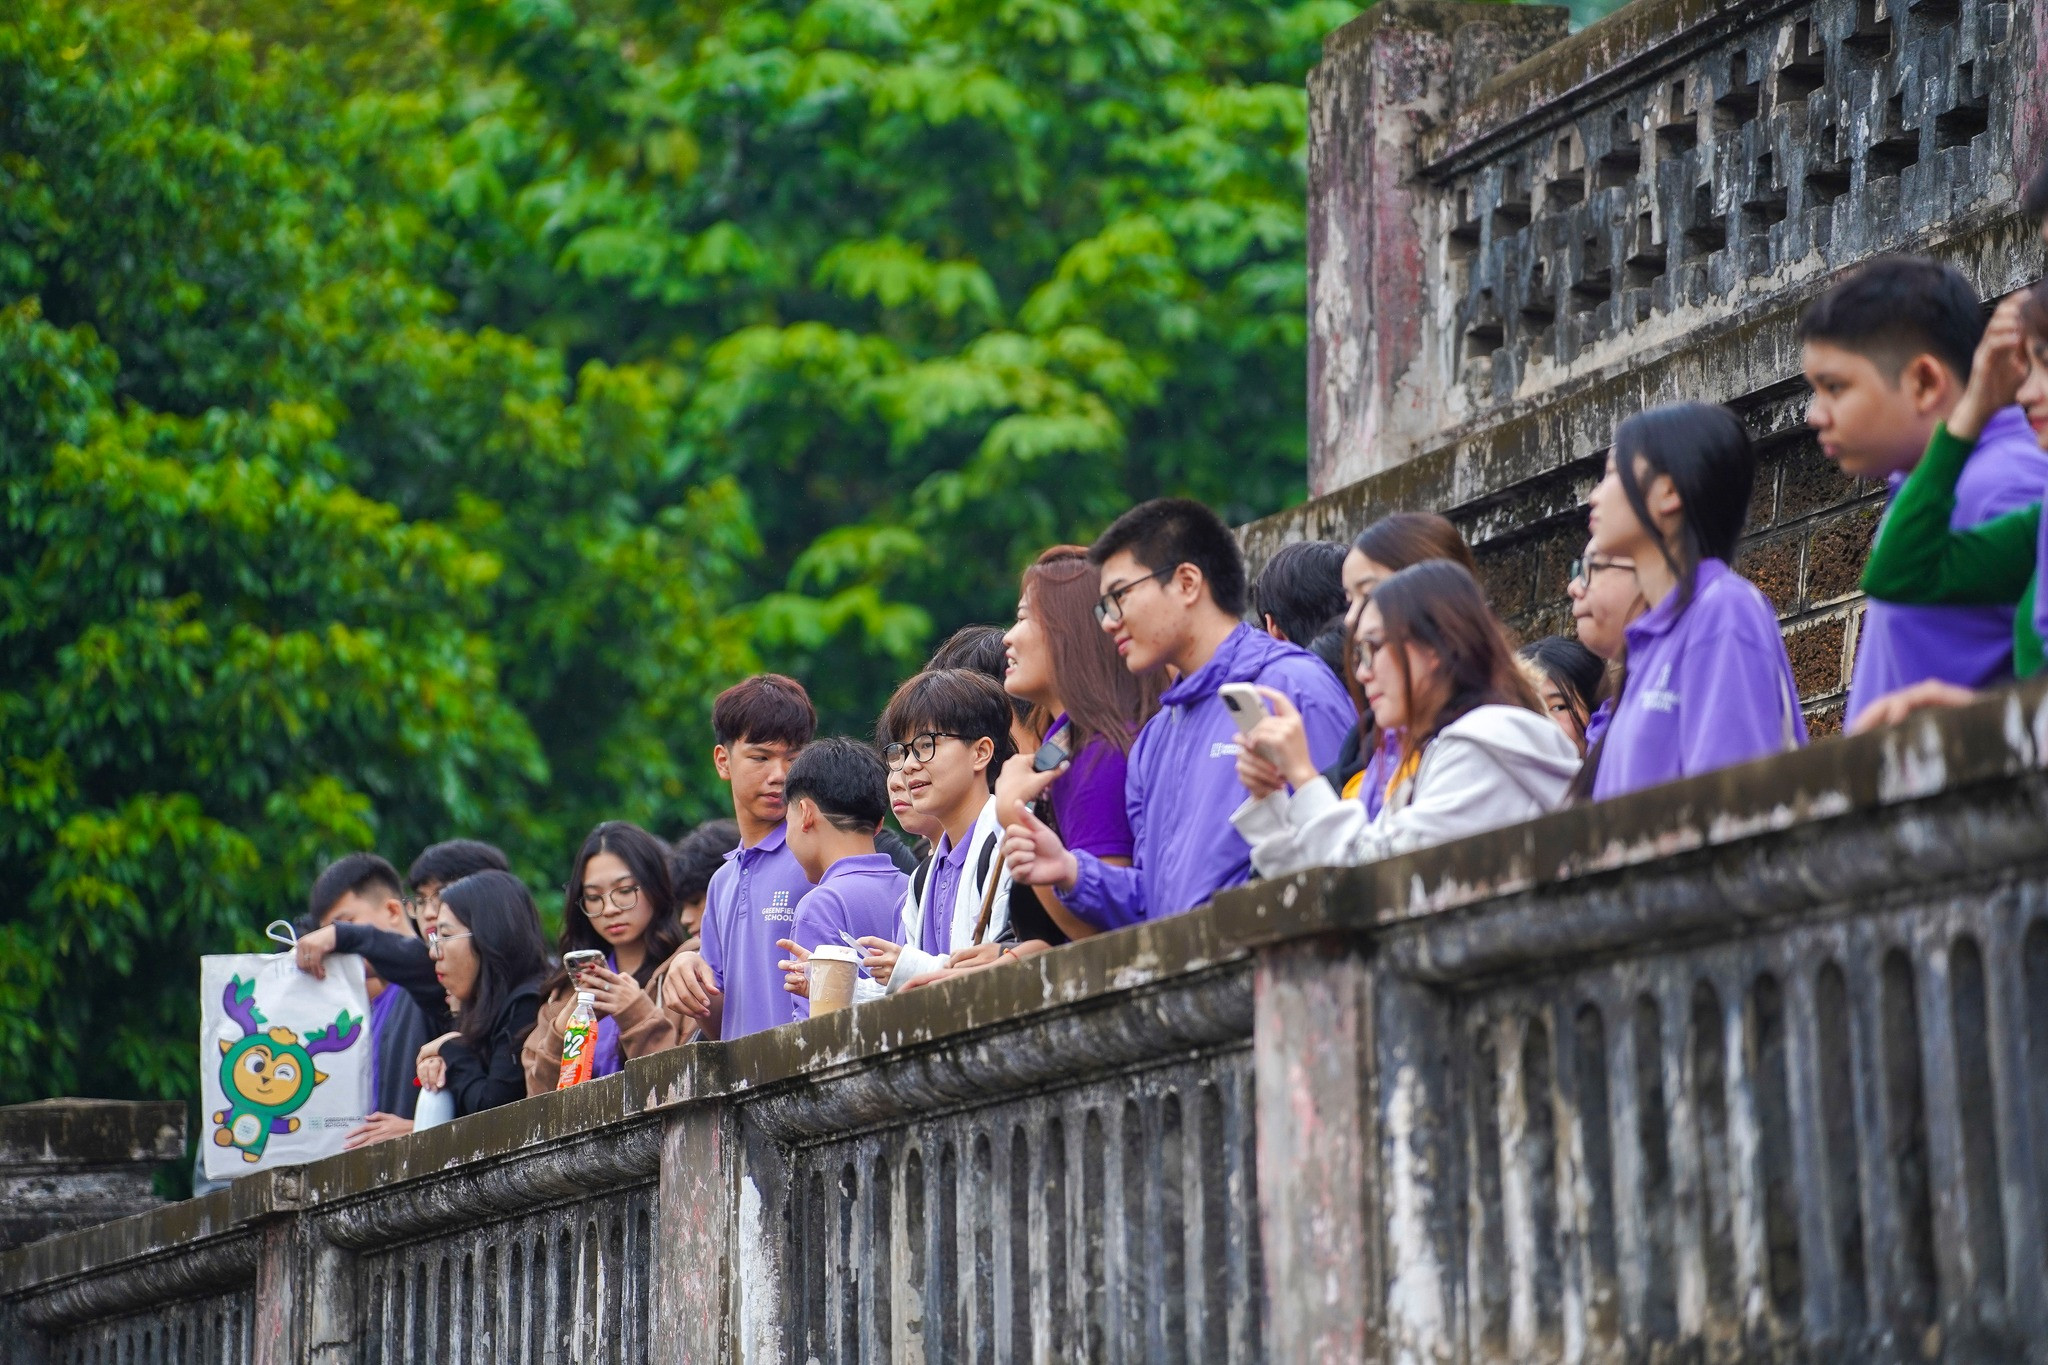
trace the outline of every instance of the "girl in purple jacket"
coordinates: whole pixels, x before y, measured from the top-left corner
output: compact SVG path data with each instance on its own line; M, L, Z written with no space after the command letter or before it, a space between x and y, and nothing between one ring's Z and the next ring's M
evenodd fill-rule
M1589 756L1577 788L1597 801L1796 747L1807 740L1791 669L1773 610L1762 594L1729 567L1753 492L1755 451L1736 417L1725 407L1695 402L1669 405L1638 414L1619 425L1604 476L1591 496L1591 547L1603 556L1630 559L1648 609L1626 628L1626 666L1612 720Z

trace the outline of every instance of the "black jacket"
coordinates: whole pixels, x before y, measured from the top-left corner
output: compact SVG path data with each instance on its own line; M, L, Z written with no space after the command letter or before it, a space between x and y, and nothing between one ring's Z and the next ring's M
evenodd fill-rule
M447 1067L448 1088L454 1098L456 1115L464 1116L525 1098L527 1092L522 1052L527 1036L535 1025L540 1005L540 979L536 978L515 989L498 1008L483 1043L477 1049L458 1038L444 1043L439 1051Z
M417 1005L427 1028L427 1041L454 1028L445 992L434 972L433 962L425 943L417 938L344 921L335 925L337 951L362 954L380 979L405 991Z

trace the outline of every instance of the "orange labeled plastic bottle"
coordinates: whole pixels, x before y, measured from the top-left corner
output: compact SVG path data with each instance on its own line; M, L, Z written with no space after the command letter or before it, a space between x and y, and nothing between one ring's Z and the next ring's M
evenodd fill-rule
M565 1089L592 1079L596 1046L597 1022L594 1007L594 994L580 990L576 996L576 1003L566 1024L557 1089Z

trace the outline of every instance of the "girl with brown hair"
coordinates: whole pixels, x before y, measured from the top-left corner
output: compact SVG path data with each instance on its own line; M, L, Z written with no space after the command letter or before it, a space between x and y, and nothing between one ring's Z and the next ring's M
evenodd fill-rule
M1474 578L1457 563L1433 559L1401 571L1377 584L1357 620L1358 677L1380 730L1400 735L1396 762L1376 817L1359 800L1343 800L1310 762L1300 720L1284 697L1266 692L1274 713L1255 725L1240 749L1237 770L1251 797L1232 817L1261 874L1270 878L1307 867L1367 862L1539 816L1560 804L1580 761L1576 746L1543 714Z
M1045 551L1023 575L1015 625L1003 636L1006 654L1005 690L1032 705L1048 744L1058 745L1068 765L1046 791L1052 823L1070 849L1084 849L1112 865L1129 866L1135 845L1124 799L1127 759L1135 734L1158 705L1159 680L1130 673L1093 615L1101 577L1081 546L1058 546ZM1020 888L1011 912L1021 941L1043 940L1053 945L1098 932L1065 908L1050 887ZM998 789L999 813L1005 816L1005 783L1030 775L1035 756L1020 753L1007 767Z

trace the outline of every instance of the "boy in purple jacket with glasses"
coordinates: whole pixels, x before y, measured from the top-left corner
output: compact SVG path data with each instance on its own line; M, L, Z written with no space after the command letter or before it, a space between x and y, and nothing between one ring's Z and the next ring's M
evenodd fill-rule
M1250 850L1228 819L1247 794L1236 774L1237 726L1219 696L1224 683L1248 682L1281 691L1300 711L1317 767L1332 761L1356 717L1351 701L1329 667L1310 652L1245 625L1246 573L1240 548L1227 526L1208 507L1188 499L1157 499L1132 508L1107 529L1088 552L1099 573L1098 619L1131 673L1144 674L1172 667L1177 678L1130 749L1125 793L1135 844L1132 865L1123 868L1070 849L1028 810L1006 830L1004 847L1012 877L1020 883L1053 886L1065 905L1091 924L1108 929L1179 913L1203 904L1217 891L1249 880ZM1064 769L1040 775L1019 797L1027 804Z

